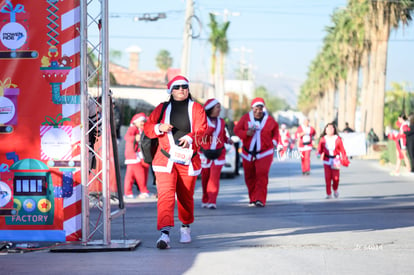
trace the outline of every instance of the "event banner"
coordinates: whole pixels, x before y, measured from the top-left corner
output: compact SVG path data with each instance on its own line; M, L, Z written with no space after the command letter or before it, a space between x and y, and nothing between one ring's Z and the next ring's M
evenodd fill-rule
M348 156L362 156L366 155L366 148L367 146L366 141L365 134L360 132L345 133L341 132L339 134L342 139L344 146L346 152Z
M0 172L0 241L54 241L61 242L80 240L81 234L80 142L80 0L0 0Z

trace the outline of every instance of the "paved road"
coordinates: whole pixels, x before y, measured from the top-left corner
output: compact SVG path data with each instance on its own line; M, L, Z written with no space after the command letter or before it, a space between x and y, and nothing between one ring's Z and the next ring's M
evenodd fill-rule
M312 159L312 171L310 176L301 176L299 160L292 159L282 162L275 159L270 176L268 203L265 208L249 208L246 190L242 176L232 179L223 179L216 210L203 209L199 208L201 195L200 182L197 182L196 196L196 220L192 227L193 243L184 245L179 243L179 225L171 233L171 249L159 250L154 247L159 234L156 230L156 199L138 200L127 204L126 231L128 240L140 240L141 244L133 251L78 253L52 253L47 250L19 254L15 253L0 256L0 274L113 274L117 272L124 274L310 274L414 274L414 176L390 177L388 168L381 167L376 160L351 160L351 166L341 171L340 199L325 200L325 196L322 165L318 159ZM122 240L122 218L112 222L112 240Z

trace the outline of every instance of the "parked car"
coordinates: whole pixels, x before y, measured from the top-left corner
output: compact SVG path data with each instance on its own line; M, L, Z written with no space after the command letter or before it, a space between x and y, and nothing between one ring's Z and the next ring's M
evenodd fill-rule
M231 138L233 142L233 144L225 144L226 152L226 156L225 161L226 161L221 171L221 175L227 177L232 178L239 174L239 169L241 165L241 159L239 155L238 148L241 148L240 143L241 145L241 141L240 138L236 136L232 136Z

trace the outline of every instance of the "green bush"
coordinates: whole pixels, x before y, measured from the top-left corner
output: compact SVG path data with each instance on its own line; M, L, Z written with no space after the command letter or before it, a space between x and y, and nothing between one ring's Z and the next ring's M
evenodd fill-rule
M387 149L383 151L380 158L384 163L388 163L395 164L397 155L396 152L396 145L394 140L388 140L387 143Z

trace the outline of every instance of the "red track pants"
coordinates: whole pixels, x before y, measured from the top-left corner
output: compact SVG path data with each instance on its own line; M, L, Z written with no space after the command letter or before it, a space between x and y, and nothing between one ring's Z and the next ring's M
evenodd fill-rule
M134 182L136 182L141 193L149 193L147 186L147 183L149 167L144 164L140 163L135 163L137 164L128 164L127 167L124 182L124 195L133 195L133 186Z
M157 221L157 229L160 230L164 227L169 226L174 227L174 222L175 195L177 195L178 215L179 220L184 224L191 224L194 220L194 193L197 176L188 176L188 166L178 164L174 163L171 173L161 172L155 172L157 183L158 198L157 207L158 214Z
M324 164L325 179L326 187L326 191L327 195L331 195L332 191L331 190L331 182L332 184L332 189L335 191L337 191L339 186L339 182L340 170L338 169L332 169L330 165L328 165Z
M245 181L248 191L250 203L251 202L261 201L265 206L267 195L268 177L270 169L273 159L273 154L260 159L256 159L252 161L248 161L243 158L243 165L245 177Z
M305 151L301 151L301 162L302 172L310 172L310 160L311 150L307 150Z
M212 203L216 204L217 197L219 192L220 178L220 176L223 165L216 165L215 166L214 161L210 168L203 168L201 174L202 178L201 182L203 195L202 196L202 203Z

